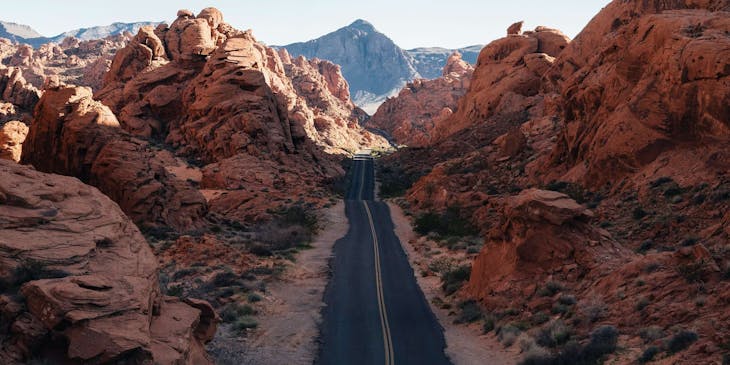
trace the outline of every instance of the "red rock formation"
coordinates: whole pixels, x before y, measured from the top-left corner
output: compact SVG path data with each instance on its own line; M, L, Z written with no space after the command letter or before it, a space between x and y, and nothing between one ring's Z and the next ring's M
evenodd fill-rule
M91 87L96 90L100 88L103 75L108 69L111 62L110 59L117 50L123 48L131 38L131 34L123 34L96 40L82 41L72 37L67 38L60 44L50 43L42 45L35 50L29 45L15 45L4 39L0 39L0 59L7 59L7 66L12 66L21 70L28 82L37 88L41 88L46 77L57 76L62 82Z
M21 110L26 111L32 110L40 96L40 92L33 86L28 84L23 76L21 69L14 67L5 67L0 64L0 100L13 104Z
M461 55L456 51L449 58L444 68L442 77L434 80L417 80L407 84L397 97L387 99L367 123L371 126L386 131L394 138L397 143L412 146L425 146L431 143L435 127L451 116L457 107L458 101L467 91L473 71L473 67L461 59Z
M24 123L17 121L10 121L0 127L0 159L4 159L19 162L22 149L22 145L28 133L28 128Z
M7 364L23 363L32 357L46 357L57 363L116 363L209 364L201 344L211 340L216 318L207 303L195 301L188 305L175 298L161 296L157 281L157 265L149 246L138 230L106 196L73 178L44 174L13 163L0 161L0 280L0 313L3 319L0 334L0 362Z
M522 33L522 29L524 22L525 21L520 21L511 25L507 30L507 35L521 35Z
M180 11L177 20L169 27L162 25L155 29L143 27L133 41L116 55L110 71L105 77L105 87L95 95L117 114L122 128L137 136L161 140L175 148L177 155L190 157L205 165L203 187L208 191L215 191L210 210L241 220L249 216L250 210L243 208L255 193L248 189L267 190L267 194L278 195L271 190L284 190L290 196L301 196L303 186L279 184L265 186L244 184L256 180L249 172L258 171L272 177L271 181L286 181L297 178L313 183L342 173L341 168L321 152L353 152L364 146L387 146L385 140L361 129L358 122L365 116L347 97L347 85L336 66L324 61L299 59L295 60L257 42L249 32L239 32L223 22L219 11L205 8L196 18L190 11ZM229 184L232 175L243 180ZM231 190L237 193L221 195L217 192ZM229 210L231 205L238 207L235 214Z
M555 280L573 283L593 270L607 266L616 267L631 254L613 241L607 233L593 228L587 223L592 214L566 195L556 192L533 189L524 191L518 195L509 199L504 210L502 223L491 231L485 247L473 263L472 274L466 289L468 293L490 306L503 306L533 293L522 293L527 288L545 280L550 275Z
M726 34L730 31L730 20L727 15L728 5L726 1L705 1L639 2L614 2L602 11L556 61L555 71L549 76L557 82L563 98L561 104L565 127L553 156L553 164L570 169L569 178L596 187L614 182L641 169L661 157L682 160L677 155L701 145L724 150L730 138L730 42ZM693 164L710 164L706 158L701 158Z
M558 55L569 43L569 39L559 31L539 26L532 32L526 32L521 35L511 35L488 44L481 52L467 94L459 101L458 109L454 115L439 123L434 134L433 141L441 141L454 134L478 123L482 123L505 109L516 110L525 110L536 104L541 87L541 78L546 69L550 67L552 58Z
M162 225L182 229L190 229L200 225L200 219L207 209L204 197L188 183L167 172L161 150L157 151L143 141L133 138L119 128L119 123L109 108L93 100L90 88L59 86L45 91L36 109L30 132L23 146L23 163L33 164L39 170L75 176L95 186L116 201L135 222L146 225Z

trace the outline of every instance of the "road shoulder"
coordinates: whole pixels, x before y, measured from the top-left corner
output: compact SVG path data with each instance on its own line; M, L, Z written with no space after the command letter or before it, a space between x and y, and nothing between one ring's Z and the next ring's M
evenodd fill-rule
M517 355L513 349L506 349L491 335L482 335L478 326L454 325L448 311L435 306L432 300L441 294L440 287L440 280L436 276L422 277L417 274L418 263L424 261L424 257L413 248L411 242L417 238L412 229L410 222L400 207L392 202L387 201L395 228L395 232L399 239L408 257L409 262L413 268L417 282L421 288L431 309L444 329L444 334L447 346L446 354L455 365L492 364L513 364L517 362Z

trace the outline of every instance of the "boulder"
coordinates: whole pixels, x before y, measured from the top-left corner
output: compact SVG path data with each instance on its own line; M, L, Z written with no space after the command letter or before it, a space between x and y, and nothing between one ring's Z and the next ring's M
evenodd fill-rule
M192 300L193 306L161 297L157 281L157 262L149 246L135 225L126 218L118 206L96 189L83 184L74 178L41 173L24 166L0 160L0 281L2 294L11 294L19 289L20 297L1 297L0 310L3 314L3 326L9 322L13 331L0 331L0 359L4 363L23 362L31 357L40 358L62 354L67 361L103 364L115 363L204 364L208 363L201 345L208 341L217 324L202 302Z
M4 159L19 162L22 150L22 145L28 133L28 126L21 122L17 121L10 121L0 127L0 159Z

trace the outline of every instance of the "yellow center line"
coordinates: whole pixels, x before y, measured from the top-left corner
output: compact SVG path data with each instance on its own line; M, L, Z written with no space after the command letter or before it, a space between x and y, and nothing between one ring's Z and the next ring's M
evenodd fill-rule
M362 202L369 220L370 227L373 240L373 247L375 262L375 273L376 287L379 310L384 345L385 361L385 365L394 365L394 351L387 312L384 296L379 251L379 247L377 235L374 222L370 208L366 201L362 200L362 195L364 187L365 164L363 161L361 172L361 182L359 194L359 198Z

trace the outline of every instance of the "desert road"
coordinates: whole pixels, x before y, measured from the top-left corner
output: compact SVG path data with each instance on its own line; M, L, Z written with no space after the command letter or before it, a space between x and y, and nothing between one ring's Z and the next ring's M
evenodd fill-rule
M445 343L443 332L417 284L411 267L395 233L388 206L374 199L374 160L368 156L358 155L353 162L349 189L346 194L346 213L350 226L347 235L336 242L332 264L332 276L326 290L319 352L316 364L326 365L364 364L433 365L451 364L444 353Z

